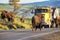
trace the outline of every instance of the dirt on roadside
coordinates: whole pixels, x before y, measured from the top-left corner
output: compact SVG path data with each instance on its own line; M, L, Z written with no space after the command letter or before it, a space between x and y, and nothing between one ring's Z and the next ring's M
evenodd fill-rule
M56 32L56 33L51 34L40 37L33 39L36 40L60 40L60 32Z

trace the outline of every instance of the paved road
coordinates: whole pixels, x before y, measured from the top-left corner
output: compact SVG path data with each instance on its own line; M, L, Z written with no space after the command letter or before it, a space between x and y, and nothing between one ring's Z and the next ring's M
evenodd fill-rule
M22 30L24 29L12 30L7 30L9 31L5 30L0 30L0 40L31 40L38 37L49 34L59 31L60 31L59 28L45 28L47 29L42 29L42 31L37 30L37 32L30 31L32 30L30 29L26 29Z

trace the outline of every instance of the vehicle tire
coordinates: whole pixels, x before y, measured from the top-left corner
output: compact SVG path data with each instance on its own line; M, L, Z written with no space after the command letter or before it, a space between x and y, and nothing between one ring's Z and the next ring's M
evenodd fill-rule
M49 28L49 25L43 25L44 28Z

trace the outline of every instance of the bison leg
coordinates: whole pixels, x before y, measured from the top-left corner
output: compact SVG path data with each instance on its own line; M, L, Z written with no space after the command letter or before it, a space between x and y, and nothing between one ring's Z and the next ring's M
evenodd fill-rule
M32 31L34 31L34 27L32 27Z
M42 25L41 22L39 25L40 28L39 28L41 32Z
M32 29L32 31L35 31L36 26L33 26Z
M37 27L36 26L35 31L37 31Z

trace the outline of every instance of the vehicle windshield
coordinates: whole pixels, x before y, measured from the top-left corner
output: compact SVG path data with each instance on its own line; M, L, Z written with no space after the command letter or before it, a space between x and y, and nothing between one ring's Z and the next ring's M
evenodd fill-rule
M45 13L49 11L46 9L36 9L35 12L38 13Z

